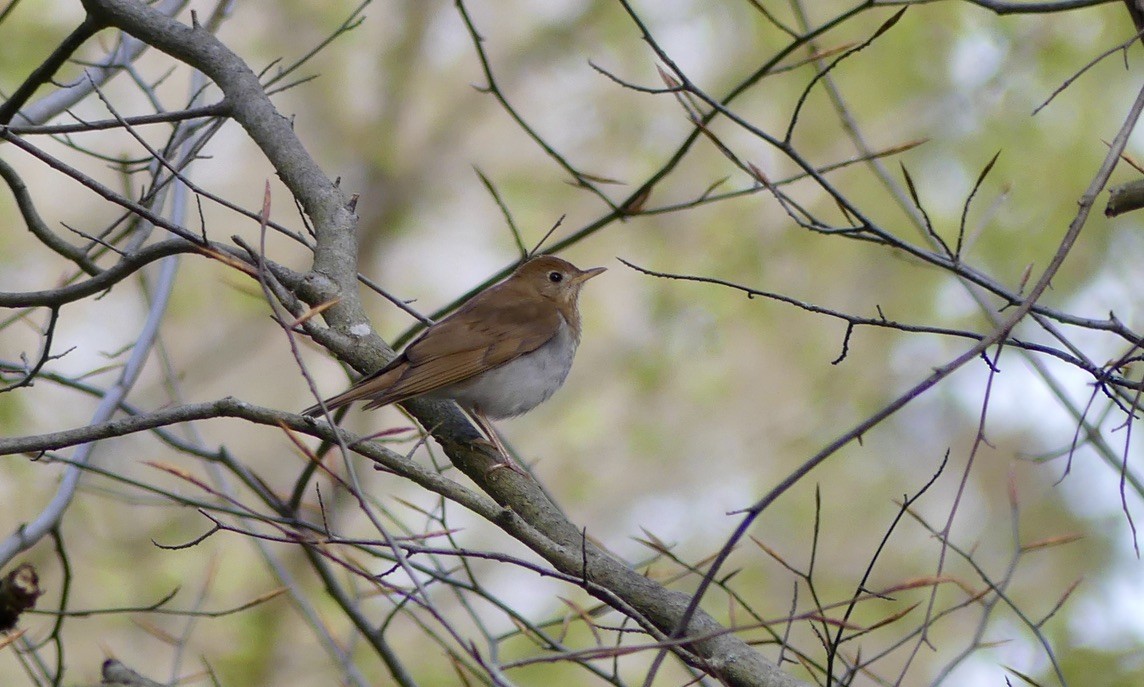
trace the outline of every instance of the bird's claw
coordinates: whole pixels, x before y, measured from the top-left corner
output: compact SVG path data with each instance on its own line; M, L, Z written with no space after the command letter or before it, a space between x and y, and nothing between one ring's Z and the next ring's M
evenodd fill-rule
M529 476L527 472L516 464L511 458L506 457L504 461L495 463L486 470L485 475L488 476L499 469L508 469L520 475L525 477Z

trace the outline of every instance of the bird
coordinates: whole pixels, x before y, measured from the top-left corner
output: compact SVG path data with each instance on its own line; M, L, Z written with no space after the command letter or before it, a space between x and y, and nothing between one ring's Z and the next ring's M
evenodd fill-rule
M607 270L603 267L581 270L559 257L544 255L525 260L506 279L474 295L455 312L432 325L385 366L355 383L347 390L303 411L303 415L314 416L366 399L366 411L418 397L453 400L472 416L504 459L503 465L519 473L491 422L524 414L550 398L565 382L582 335L578 301L583 283Z

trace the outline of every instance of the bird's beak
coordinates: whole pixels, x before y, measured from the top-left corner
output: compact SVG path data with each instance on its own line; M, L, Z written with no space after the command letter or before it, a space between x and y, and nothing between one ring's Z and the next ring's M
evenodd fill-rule
M575 278L575 283L580 284L606 271L606 267L597 267L581 271Z

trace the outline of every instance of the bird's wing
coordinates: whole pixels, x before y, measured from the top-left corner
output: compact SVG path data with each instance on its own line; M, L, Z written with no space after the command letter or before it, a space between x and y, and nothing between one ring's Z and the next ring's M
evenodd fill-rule
M552 304L525 298L506 298L500 287L494 287L469 301L457 311L429 328L388 365L361 379L346 391L326 401L325 406L331 410L359 400L370 400L365 408L370 409L396 403L458 383L539 348L557 334L564 318ZM308 415L317 415L321 406L314 406L302 412Z
M379 393L366 407L371 408L401 401L461 382L482 372L504 364L522 355L536 350L555 336L561 324L561 314L548 304L514 302L506 305L490 304L486 301L478 301L437 323L407 347L400 357L404 363L378 376L372 392L357 397Z
M479 298L467 304L455 313L437 323L405 349L404 354L412 365L421 366L445 358L481 351L491 367L498 366L518 356L535 350L555 336L561 323L561 316L551 303L528 300L511 300L507 303L493 299Z

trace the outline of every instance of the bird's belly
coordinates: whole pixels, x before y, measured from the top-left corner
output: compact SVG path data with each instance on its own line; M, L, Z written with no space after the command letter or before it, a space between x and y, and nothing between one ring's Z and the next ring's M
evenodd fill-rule
M571 367L577 343L567 325L561 327L556 336L536 350L467 380L438 391L432 395L453 399L466 408L475 409L491 419L500 419L516 416L529 411L552 396L563 383Z

